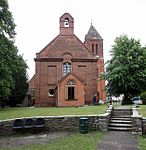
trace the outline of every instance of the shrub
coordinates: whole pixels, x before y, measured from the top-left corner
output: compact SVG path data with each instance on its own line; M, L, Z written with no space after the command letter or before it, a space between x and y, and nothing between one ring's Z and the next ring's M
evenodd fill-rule
M140 96L142 101L145 106L146 104L146 91L145 91L143 92L142 92Z

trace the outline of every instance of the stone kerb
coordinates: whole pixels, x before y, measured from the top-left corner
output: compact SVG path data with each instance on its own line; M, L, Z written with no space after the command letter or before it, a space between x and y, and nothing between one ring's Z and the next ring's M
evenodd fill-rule
M27 119L29 118L33 119L38 118L40 117L45 119L45 129L43 129L47 132L48 131L64 131L62 130L68 131L72 131L79 130L79 120L81 117L85 117L88 118L88 122L89 130L99 130L98 115L67 115L65 116L43 116L31 117L27 117ZM0 136L5 135L17 134L18 132L15 130L13 130L13 124L15 119L26 119L26 117L24 118L18 118L6 120L1 120L0 123Z
M102 131L108 131L109 122L113 108L112 104L111 106L110 104L108 108L106 111L106 113L102 114L100 114L98 115L99 119L99 130Z
M132 121L132 134L137 134L141 135L142 133L142 117L143 116L139 115L139 113L136 107L133 107L132 110L132 117L131 115Z

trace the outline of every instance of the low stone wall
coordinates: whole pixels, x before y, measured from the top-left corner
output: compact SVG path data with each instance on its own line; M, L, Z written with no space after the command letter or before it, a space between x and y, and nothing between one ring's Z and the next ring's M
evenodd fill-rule
M146 117L143 117L142 120L142 134L146 134Z
M137 134L141 135L142 134L146 134L146 118L144 117L141 116L143 115L140 115L136 106L133 106L132 111L133 113L131 117L132 119L132 132L133 134Z
M40 117L45 119L45 130L49 132L50 131L64 131L62 130L68 131L72 131L79 130L79 122L80 118L84 117L88 118L88 124L89 130L98 130L99 128L99 119L98 115L69 115L65 116L43 116L45 117L40 116ZM17 134L17 130L14 130L13 127L13 123L15 119L11 119L9 120L4 120L0 121L0 136L5 135ZM21 119L27 119L25 118L18 118ZM31 118L33 119L32 116ZM37 118L36 116L35 118ZM27 134L27 131L26 132Z
M98 115L99 119L99 130L102 131L108 131L109 122L113 108L112 104L111 106L110 104L108 108L106 111L106 113Z

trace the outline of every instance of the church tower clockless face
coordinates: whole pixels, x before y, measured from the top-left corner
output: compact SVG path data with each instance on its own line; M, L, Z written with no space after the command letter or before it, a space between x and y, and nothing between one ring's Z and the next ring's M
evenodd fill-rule
M67 18L65 18L64 23L64 27L69 27L69 19Z

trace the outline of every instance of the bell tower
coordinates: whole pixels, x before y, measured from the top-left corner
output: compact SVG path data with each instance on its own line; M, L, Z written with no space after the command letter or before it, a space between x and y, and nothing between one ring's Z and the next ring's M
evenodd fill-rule
M104 72L104 65L103 48L103 40L99 33L97 31L92 24L92 22L88 32L85 37L85 41L84 43L87 48L91 51L96 58L98 58L97 67L98 73L98 77L97 90L98 88L97 94L97 98L100 99L105 100L106 98L105 84L105 80L103 80L100 78L101 76Z
M63 14L60 18L60 34L63 35L73 35L74 33L74 18L68 13Z
M97 31L92 24L92 22L88 32L85 37L85 41L84 43L88 48L94 55L98 55L100 57L98 58L103 58L103 40L99 33Z

